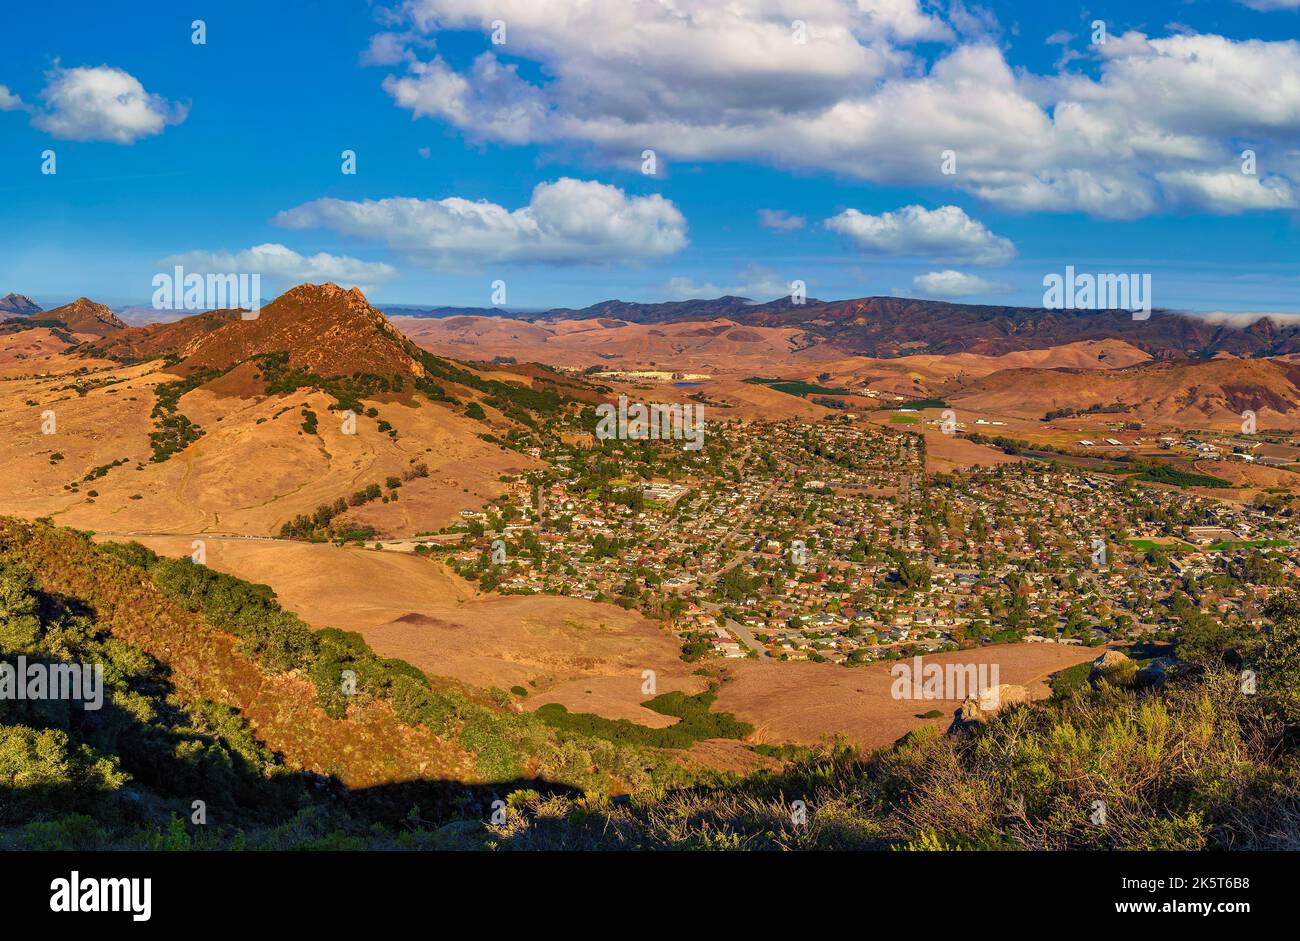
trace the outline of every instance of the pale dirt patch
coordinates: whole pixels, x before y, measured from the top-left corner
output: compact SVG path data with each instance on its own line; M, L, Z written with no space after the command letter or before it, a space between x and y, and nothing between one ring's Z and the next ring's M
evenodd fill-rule
M783 663L776 666L741 659L730 666L734 680L722 686L714 710L730 712L755 726L755 742L815 745L838 734L864 749L882 748L921 725L932 724L946 730L961 700L897 700L891 696L891 663L879 662L856 669L808 662ZM1046 676L1099 655L1097 649L1051 644L1013 644L924 656L922 663L998 664L998 682L1028 686L1038 698L1047 694ZM935 708L944 712L942 719L920 719L920 715Z

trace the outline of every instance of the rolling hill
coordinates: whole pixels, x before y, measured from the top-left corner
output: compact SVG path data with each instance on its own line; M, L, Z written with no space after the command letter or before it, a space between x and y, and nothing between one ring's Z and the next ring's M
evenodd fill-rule
M727 295L714 299L699 299L654 303L625 302L618 300L603 301L580 309L558 308L545 312L546 319L576 320L605 319L625 320L645 324L654 324L722 318L753 319L739 315L757 315L768 312L777 312L793 308L795 312L819 306L821 302L810 298L806 307L795 307L787 297L761 304L744 297Z
M195 335L180 351L184 370L225 369L263 354L288 353L287 367L326 377L348 375L360 371L389 376L423 377L424 370L412 345L379 310L371 306L358 288L346 290L329 283L321 286L306 284L290 289L262 308L257 319L226 318L212 329Z
M334 846L409 847L439 844L437 828L449 822L481 819L493 799L528 786L550 793L617 792L661 781L690 781L678 755L557 731L479 689L377 655L359 635L334 629L313 630L278 603L270 589L211 571L186 559L164 559L135 544L95 545L84 532L0 517L0 592L7 601L0 636L5 651L45 662L67 660L105 664L104 708L85 711L68 702L0 702L0 738L7 760L0 768L0 847L9 848L119 848L171 834L174 846L290 848L331 837ZM178 820L189 820L195 795L201 796L210 823L188 835ZM356 689L346 694L339 683L345 669L356 675Z
M32 324L61 325L70 332L82 336L102 337L127 328L127 325L116 316L108 306L81 297L66 305L46 311L30 318Z
M1048 369L1027 368L1002 370L970 381L950 385L943 391L956 407L1037 420L1049 411L1067 406L1076 410L1119 402L1134 406L1125 416L1162 426L1189 428L1239 427L1243 410L1255 410L1261 427L1294 429L1300 426L1300 366L1281 359L1248 359L1221 357L1210 360L1155 361L1112 370Z
M0 409L15 416L15 431L0 443L0 458L11 478L0 501L3 510L107 531L276 534L290 521L393 480L403 481L400 503L395 488L348 516L349 532L399 535L439 528L501 491L500 477L539 466L532 456L502 446L497 437L532 427L541 417L598 397L593 387L540 366L493 366L487 370L436 356L415 346L356 290L329 285L299 285L264 307L256 320L242 320L237 311L213 311L166 324L115 328L101 337L77 333L41 339L38 325L7 337L13 365L0 389ZM57 415L57 431L43 434L41 414ZM41 368L33 373L29 362L39 355Z

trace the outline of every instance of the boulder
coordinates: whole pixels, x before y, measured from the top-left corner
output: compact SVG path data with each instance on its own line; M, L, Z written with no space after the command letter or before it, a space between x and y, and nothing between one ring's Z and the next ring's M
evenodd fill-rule
M1000 684L995 687L990 687L981 691L978 696L968 698L962 703L961 716L963 721L986 722L1005 707L1030 701L1030 696L1027 687L1013 684Z
M1132 684L1138 671L1137 663L1119 650L1108 649L1092 661L1088 680L1094 684L1103 679L1115 686Z

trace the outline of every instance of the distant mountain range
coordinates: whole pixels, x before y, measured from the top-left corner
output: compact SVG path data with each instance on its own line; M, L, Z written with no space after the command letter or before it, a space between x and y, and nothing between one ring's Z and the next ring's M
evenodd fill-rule
M800 326L838 348L858 354L886 357L916 353L947 354L962 352L995 355L1021 350L1047 348L1080 341L1120 339L1158 358L1206 356L1224 352L1240 355L1272 355L1300 351L1300 326L1280 326L1263 319L1243 329L1164 310L1151 311L1149 319L1138 320L1127 310L1050 310L1039 307L984 306L892 297L876 297L859 300L830 302L802 307L756 308L736 314L735 320L754 326Z
M242 394L273 384L302 384L310 377L351 377L345 383L397 389L414 385L441 401L463 403L481 394L512 418L523 413L499 399L504 387L475 376L463 364L502 358L573 367L599 363L619 348L634 358L712 355L716 363L753 362L760 375L790 367L825 370L848 383L880 384L891 375L885 361L898 360L904 388L942 397L963 407L1036 420L1065 403L1077 409L1123 402L1141 419L1195 426L1265 408L1275 426L1291 427L1300 413L1300 328L1263 319L1243 328L1158 310L1142 321L1123 311L1067 311L957 304L901 298L870 298L857 301L754 304L741 296L645 305L612 300L580 309L555 309L520 323L522 312L465 314L465 308L430 308L428 330L406 319L409 337L356 289L306 284L287 290L247 321L235 310L213 311L140 327L126 326L109 308L84 298L35 316L12 316L2 330L7 334L38 326L48 327L78 355L130 363L165 358L174 372L205 382L213 375ZM1114 354L1126 368L1105 368L1075 354L1049 362L1036 357L1067 350L1087 351L1099 361ZM566 396L591 399L595 390L548 373L545 382L567 384ZM530 366L498 367L528 380ZM1011 357L990 371L981 363Z
M1045 308L966 304L921 299L881 296L829 302L811 298L797 305L788 297L762 303L728 294L719 298L647 303L607 300L583 308L519 309L480 307L382 305L385 314L441 320L456 317L491 317L521 321L589 320L650 325L723 319L747 326L803 329L815 341L846 353L881 358L918 354L945 355L961 352L995 356L1018 351L1050 348L1083 341L1121 340L1159 359L1205 358L1224 353L1249 357L1300 353L1300 325L1261 319L1245 327L1165 310L1153 310L1146 320L1136 320L1125 310L1049 310ZM11 294L0 301L0 314L27 316L43 312L23 295ZM70 329L103 335L124 324L109 312L114 322L96 316L88 331L69 323ZM150 310L124 307L124 318L133 323L145 322ZM52 318L54 311L42 313L41 320ZM57 311L84 303L84 298Z
M504 311L499 308L386 308L390 313L437 318L460 316L489 316L538 321L583 320L649 324L725 319L747 326L798 328L844 353L885 358L917 354L945 355L962 352L996 356L1015 351L1050 348L1079 341L1123 340L1157 358L1207 357L1222 353L1244 356L1271 356L1300 352L1300 324L1279 324L1265 318L1243 327L1166 310L1153 310L1147 319L1137 321L1127 310L1049 310L1044 308L965 304L921 299L882 296L838 301L809 300L796 305L787 297L764 303L729 294L718 298L651 303L609 300L581 308L555 308L540 312Z
M555 308L544 315L545 319L602 319L641 323L657 323L724 318L749 326L798 327L843 352L874 357L892 357L915 354L943 355L964 352L993 356L1023 350L1049 348L1082 341L1120 339L1158 358L1206 357L1225 352L1240 356L1268 356L1300 352L1300 324L1279 324L1264 318L1243 328L1166 310L1153 310L1147 320L1137 320L1126 310L1049 310L1044 308L979 305L895 297L879 297L825 302L809 298L804 305L794 305L788 297L759 305L740 297L728 296L715 299L651 304L608 301L580 309Z
M383 312L390 316L404 316L433 319L441 319L459 316L474 316L529 320L550 316L550 311L543 309L528 309L522 308L514 309L502 307L466 307L440 306L428 307L417 305L382 305Z
M748 323L747 317L778 315L782 311L806 311L822 305L821 301L809 299L805 305L794 305L788 296L763 304L744 297L727 295L714 299L702 299L655 303L639 303L614 300L605 301L580 309L556 308L546 312L546 319L615 319L644 324L717 319L725 318Z

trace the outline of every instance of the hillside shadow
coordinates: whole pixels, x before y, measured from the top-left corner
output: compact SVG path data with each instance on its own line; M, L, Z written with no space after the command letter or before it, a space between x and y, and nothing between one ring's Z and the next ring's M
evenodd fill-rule
M581 796L580 789L536 777L474 783L433 777L351 789L336 776L285 768L283 756L263 747L254 737L239 709L214 703L180 703L168 666L152 657L148 666L116 683L122 702L112 700L106 674L100 709L86 709L78 699L0 699L0 831L36 825L14 848L80 848L97 843L96 826L110 832L147 829L167 830L176 818L195 836L206 828L191 822L194 801L203 800L207 824L228 837L238 830L261 830L291 823L308 811L352 833L377 824L392 830L430 829L456 821L489 821L497 802L522 789L545 795ZM45 624L66 624L78 617L94 622L95 611L79 599L51 593L38 593ZM79 660L75 653L66 660L39 653L24 654L27 665L51 666ZM0 659L13 664L19 654L0 649Z

